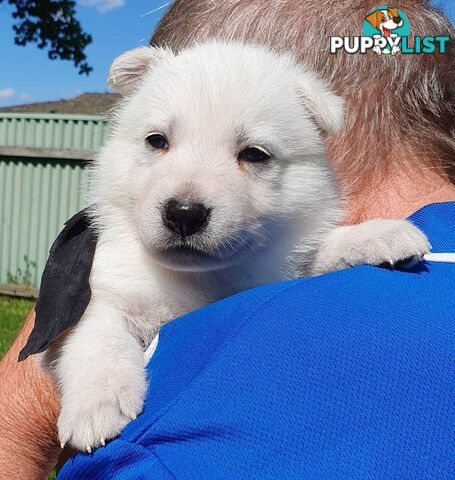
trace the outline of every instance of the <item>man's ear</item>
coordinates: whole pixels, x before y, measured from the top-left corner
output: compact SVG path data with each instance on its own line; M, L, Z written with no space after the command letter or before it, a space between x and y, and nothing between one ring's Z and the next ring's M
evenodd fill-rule
M378 11L376 11L372 13L365 18L373 27L377 29L380 22L378 13L381 13Z
M115 59L111 66L108 77L108 84L114 92L118 93L124 96L131 94L134 90L140 80L146 72L164 58L173 55L170 50L159 47L150 47L143 47L128 51Z
M342 98L331 92L327 85L312 72L303 71L301 77L299 87L305 104L315 121L322 130L327 133L335 133L341 128L344 117L344 102Z

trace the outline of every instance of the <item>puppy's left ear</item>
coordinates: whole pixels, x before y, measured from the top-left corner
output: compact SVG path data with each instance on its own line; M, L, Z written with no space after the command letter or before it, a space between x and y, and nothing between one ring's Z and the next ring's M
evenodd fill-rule
M309 110L312 116L320 128L327 133L335 133L341 128L344 118L344 102L342 98L334 94L324 82L313 73L303 70L300 77L299 88L306 106Z
M142 78L149 69L165 58L173 55L169 49L149 46L150 47L143 47L128 51L120 56L112 63L108 77L108 84L115 92L125 96L131 94L135 89Z

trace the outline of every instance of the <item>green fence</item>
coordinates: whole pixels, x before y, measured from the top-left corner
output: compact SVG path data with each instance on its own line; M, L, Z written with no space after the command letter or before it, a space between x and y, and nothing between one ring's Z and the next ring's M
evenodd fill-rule
M48 114L14 114L2 113L0 117L0 284L12 283L30 283L38 288L50 246L67 219L86 205L87 167L94 150L103 143L106 133L106 122L102 117Z

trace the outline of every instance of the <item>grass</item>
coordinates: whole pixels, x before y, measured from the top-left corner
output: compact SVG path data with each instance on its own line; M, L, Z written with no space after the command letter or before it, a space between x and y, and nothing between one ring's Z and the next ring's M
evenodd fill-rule
M0 297L0 358L2 358L7 351L20 329L27 315L33 307L34 303L33 301L20 299L11 299L4 297Z
M12 299L4 297L0 297L0 359L4 356L20 329L27 315L32 309L34 305L34 301L19 299ZM53 471L48 480L55 480L57 475Z

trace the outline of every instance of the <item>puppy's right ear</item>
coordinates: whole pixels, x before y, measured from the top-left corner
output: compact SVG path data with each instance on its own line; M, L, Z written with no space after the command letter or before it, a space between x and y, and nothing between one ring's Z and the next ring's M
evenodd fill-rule
M131 94L134 90L140 80L146 72L164 58L174 54L168 49L150 46L148 47L143 47L128 51L115 59L111 66L108 77L108 84L114 92L118 93L124 96Z
M370 23L371 24L373 28L377 29L380 22L379 16L380 12L378 11L376 11L365 17L366 21Z

